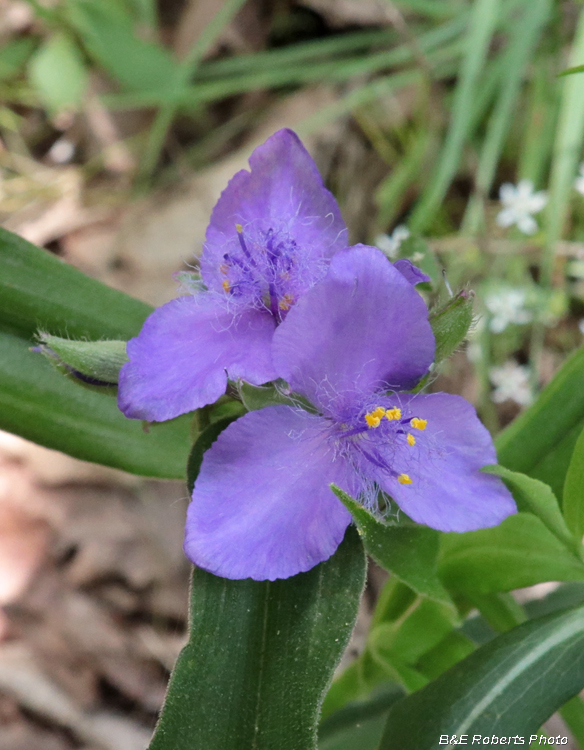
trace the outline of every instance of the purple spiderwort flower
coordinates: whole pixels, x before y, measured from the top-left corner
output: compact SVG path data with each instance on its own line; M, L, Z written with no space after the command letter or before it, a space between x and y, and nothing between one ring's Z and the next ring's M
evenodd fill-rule
M434 340L425 303L399 271L375 248L360 246L337 252L324 279L303 296L274 335L273 356L276 373L317 408L318 414L287 406L275 406L248 413L228 427L205 455L188 511L185 539L185 553L195 564L215 574L234 579L251 577L258 580L284 578L309 569L334 553L352 517L328 486L334 483L372 509L376 509L378 489L388 493L413 520L441 530L462 532L496 525L517 509L501 479L479 472L480 468L497 460L492 440L470 404L460 397L446 394L415 395L407 392L427 371L434 356Z
M323 277L333 254L347 245L347 231L334 197L324 186L315 164L295 134L289 130L280 130L254 151L249 160L251 171L242 170L233 177L213 210L201 260L201 274L206 290L180 297L161 307L149 316L139 336L128 343L127 350L130 360L121 370L118 405L127 417L162 422L215 401L225 392L228 378L243 379L258 386L277 377L271 360L271 344L275 330L301 295Z

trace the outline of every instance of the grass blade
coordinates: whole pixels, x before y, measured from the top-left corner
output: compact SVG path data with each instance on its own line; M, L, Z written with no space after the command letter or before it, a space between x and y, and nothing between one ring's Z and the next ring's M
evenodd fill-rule
M484 68L490 44L498 23L502 0L475 0L470 20L465 57L462 63L451 112L451 124L446 137L441 157L430 183L424 192L408 223L413 231L422 232L431 221L447 190L459 164L464 144L468 136L481 72Z

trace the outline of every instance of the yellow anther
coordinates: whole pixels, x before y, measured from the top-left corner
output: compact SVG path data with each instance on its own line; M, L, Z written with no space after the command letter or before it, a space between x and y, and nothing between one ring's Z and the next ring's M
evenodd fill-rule
M242 233L243 229L242 225L240 224L236 224L235 227L236 227L236 231L240 234Z
M379 426L380 424L380 417L374 416L374 414L373 413L369 413L365 415L365 419L369 428L375 428Z
M412 484L412 481L408 474L402 473L397 478L399 483L404 485L408 484Z
M410 424L413 428L418 429L422 431L426 428L427 424L427 420L416 418L415 417L411 419Z
M386 413L385 409L379 406L374 410L370 412L365 415L365 419L367 423L370 428L379 426L381 419Z
M279 303L279 308L282 310L287 310L290 308L294 301L293 295L286 293L282 299Z
M219 268L220 272L225 275L229 269L229 266L226 264L222 264Z
M394 407L392 408L387 410L385 413L386 418L391 421L401 419L402 413L400 408Z
M222 286L225 292L229 292L230 291L230 287L229 282L226 278L222 283Z
M407 437L407 441L410 446L414 446L416 442L415 438L412 434L408 434Z

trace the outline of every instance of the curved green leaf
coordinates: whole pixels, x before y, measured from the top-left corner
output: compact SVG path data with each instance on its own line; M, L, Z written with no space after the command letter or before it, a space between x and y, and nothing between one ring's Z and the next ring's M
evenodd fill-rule
M528 513L518 513L509 517L496 527L458 534L454 533L443 534L441 538L441 553L439 559L439 572L447 587L455 590L470 591L482 594L498 591L506 591L546 581L584 580L584 564L560 542L536 516Z
M139 475L183 479L191 442L190 430L191 419L188 415L169 422L152 425L146 433L141 421L126 419L117 407L116 400L106 393L97 393L81 387L62 375L42 355L30 351L27 340L0 331L0 428L17 434L47 447L62 451L74 457L122 469Z
M584 534L584 429L580 435L576 443L566 477L564 489L564 515L568 526L575 535L581 539Z
M154 91L163 99L176 75L178 65L163 46L142 39L133 32L131 16L123 9L122 4L106 3L96 3L89 0L69 0L67 7L68 19L77 31L90 55L127 89L133 91Z
M180 655L171 679L165 705L149 750L199 750L203 748L271 750L315 750L318 718L323 698L352 631L365 578L365 556L356 530L349 526L344 540L333 557L309 571L285 580L270 582L222 579L201 570L194 570L191 593L191 621L189 642Z
M31 59L28 66L29 78L36 89L40 98L49 111L55 113L70 109L77 110L81 105L88 81L88 72L82 55L76 43L69 35L59 32L51 36L35 53Z
M471 744L473 736L524 736L527 740L558 708L584 688L584 607L578 607L523 624L489 642L425 687L391 707L379 750L401 750L406 747L421 750L438 750L441 735L468 735L467 744Z
M171 678L163 711L149 750L198 750L202 748L272 750L316 749L317 726L323 700L353 628L365 580L366 564L363 546L355 529L349 526L342 543L332 557L309 571L284 580L264 581L223 579L196 568L193 573L190 608L191 614L189 643L181 652ZM191 493L206 451L234 418L228 417L215 421L203 431L193 446L188 463L188 486Z
M376 518L357 502L335 485L331 485L332 490L351 513L361 535L367 551L382 567L392 572L409 586L417 593L446 604L454 610L454 604L438 578L436 562L439 548L439 532L424 526L394 526L386 524Z
M239 415L221 418L206 427L199 435L194 443L189 455L187 467L187 484L189 495L192 495L195 481L200 469L203 460L204 454L216 440L221 432L229 426Z
M486 467L482 470L502 478L514 496L519 512L530 512L539 517L549 530L570 550L579 557L581 553L581 544L571 533L561 512L556 498L550 487L539 480L517 472L513 472L501 466L495 465Z
M546 456L556 449L573 428L580 424L584 418L584 389L582 385L584 377L584 347L580 347L565 363L553 379L544 389L534 404L516 419L497 437L496 444L500 464L511 470L535 476L548 484L553 484L537 470ZM571 451L580 431L573 435L573 443L566 448ZM547 468L553 473L554 468L553 464Z
M152 307L87 276L50 253L33 245L15 234L0 228L0 328L32 338L39 328L48 333L74 338L103 339L127 339L138 334L146 318L152 311Z
M189 416L152 426L146 432L140 421L126 419L117 408L115 400L106 393L91 392L76 385L59 373L39 354L29 351L33 338L39 328L49 333L96 340L129 338L138 334L151 307L86 276L48 252L37 247L8 231L0 228L0 428L81 459L100 463L145 476L184 478L187 458L192 440Z
M324 720L321 724L319 730L319 750L376 750L383 731L389 707L404 695L403 689L399 685L392 683L386 683L371 696L368 700L350 703Z

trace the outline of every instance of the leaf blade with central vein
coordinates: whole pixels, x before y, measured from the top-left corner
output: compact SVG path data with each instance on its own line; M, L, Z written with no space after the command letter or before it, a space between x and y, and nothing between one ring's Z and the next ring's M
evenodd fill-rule
M390 710L385 732L378 750L397 750L406 747L414 747L418 750L433 750L439 746L440 735L499 736L529 735L537 730L550 715L584 687L584 606L528 622L492 640L425 687L394 705Z
M343 542L333 557L309 571L288 579L271 582L222 579L199 569L194 570L191 593L191 624L189 644L181 652L171 679L163 712L149 750L200 750L204 748L271 750L315 750L318 717L324 695L353 628L365 574L365 559L361 543L354 528L349 526Z

